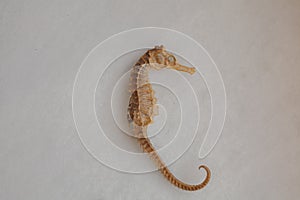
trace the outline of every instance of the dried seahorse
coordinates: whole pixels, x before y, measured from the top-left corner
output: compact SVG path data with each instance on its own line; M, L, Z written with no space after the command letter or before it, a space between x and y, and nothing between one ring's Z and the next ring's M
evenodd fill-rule
M151 142L147 136L147 128L149 124L153 122L153 117L158 114L158 108L156 104L156 99L154 96L154 92L148 78L149 70L153 69L158 70L165 68L173 69L192 74L196 71L194 67L188 67L178 64L174 55L166 51L163 46L156 46L155 48L147 51L138 61L134 66L131 72L130 83L130 87L129 91L131 95L128 107L128 119L130 123L132 123L134 133L137 138L140 145L144 152L148 153L155 162L158 168L168 181L179 188L190 191L198 190L206 186L210 179L211 174L209 168L203 165L199 166L199 169L204 168L207 174L207 175L204 181L197 185L186 184L175 177L170 171L161 159L151 143Z

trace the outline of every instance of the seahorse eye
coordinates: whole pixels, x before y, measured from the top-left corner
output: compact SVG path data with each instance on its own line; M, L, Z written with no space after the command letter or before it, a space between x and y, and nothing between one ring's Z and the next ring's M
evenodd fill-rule
M174 64L176 60L174 56L170 56L169 55L168 60L171 64Z

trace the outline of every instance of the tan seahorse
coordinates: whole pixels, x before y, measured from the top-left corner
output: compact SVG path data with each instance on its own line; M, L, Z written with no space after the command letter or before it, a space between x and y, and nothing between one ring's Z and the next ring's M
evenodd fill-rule
M172 69L192 74L196 71L194 67L188 67L178 64L174 55L166 51L163 46L156 46L156 47L147 51L138 61L134 66L131 72L130 83L130 87L129 91L131 95L128 107L128 119L131 124L132 122L133 131L140 145L144 152L148 153L155 162L158 168L168 181L179 188L184 190L193 191L198 190L206 186L210 179L211 173L208 167L203 165L199 166L199 169L204 168L207 174L205 179L202 183L195 185L186 184L178 179L171 173L154 148L150 140L147 136L147 128L149 124L153 122L153 117L158 114L158 108L156 104L156 99L154 96L154 92L150 83L149 82L149 70L153 69L158 70L166 68Z

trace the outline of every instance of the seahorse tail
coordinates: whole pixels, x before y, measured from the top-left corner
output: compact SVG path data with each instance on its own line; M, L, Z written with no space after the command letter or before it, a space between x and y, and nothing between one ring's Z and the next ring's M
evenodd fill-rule
M195 185L186 184L175 177L172 173L166 166L157 153L148 138L138 138L139 142L143 150L149 154L152 160L154 160L160 171L169 182L175 186L181 189L189 191L193 191L201 189L207 185L210 179L211 175L211 173L208 167L204 165L199 165L199 169L203 168L206 172L206 174L207 174L205 179L202 183Z
M181 189L189 191L193 191L201 189L207 185L209 181L211 176L211 172L210 172L209 168L203 165L199 166L199 169L204 168L207 174L205 179L202 183L195 185L193 185L187 184L181 181L174 176L167 167L164 167L160 169L161 172L168 181L177 187Z

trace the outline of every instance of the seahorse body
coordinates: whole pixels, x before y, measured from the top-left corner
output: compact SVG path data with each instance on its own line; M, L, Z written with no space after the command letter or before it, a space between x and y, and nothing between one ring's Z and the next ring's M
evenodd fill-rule
M144 152L148 153L157 166L160 171L169 182L181 189L191 191L198 190L206 186L210 179L211 173L208 167L203 165L199 166L199 169L204 168L207 174L205 179L202 183L195 185L186 184L175 177L169 170L156 151L147 135L147 128L149 124L153 122L153 117L158 114L158 109L156 103L156 99L151 85L149 82L149 70L153 69L158 70L165 68L169 68L193 74L196 68L192 68L181 65L176 62L176 58L171 54L165 50L164 46L156 46L155 48L147 51L138 61L134 66L131 72L130 83L130 88L129 90L131 94L128 107L128 119L133 125L133 130L138 139L137 139Z

